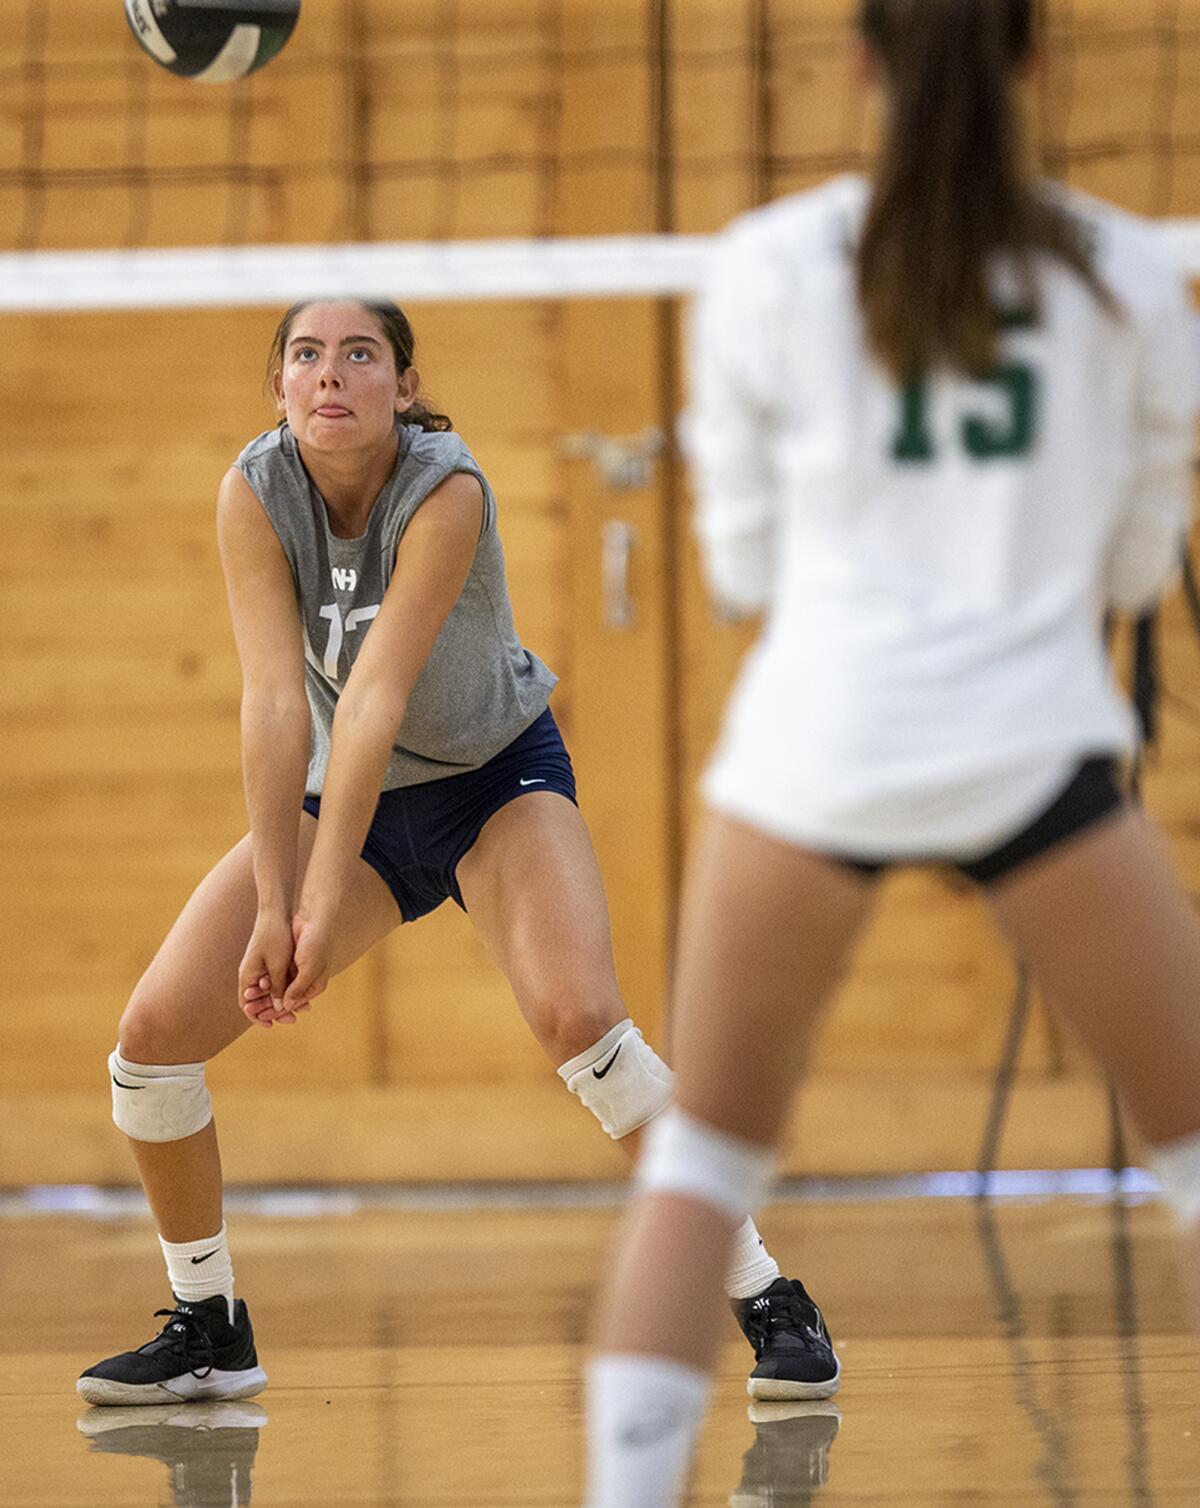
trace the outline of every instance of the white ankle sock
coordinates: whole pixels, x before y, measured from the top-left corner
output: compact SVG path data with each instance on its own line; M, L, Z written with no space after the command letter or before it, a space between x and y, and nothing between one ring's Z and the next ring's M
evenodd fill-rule
M711 1381L704 1373L675 1361L655 1356L606 1354L589 1363L586 1376L589 1455L587 1508L674 1508L680 1500L695 1441L705 1410Z
M171 1243L159 1237L167 1267L171 1288L176 1297L185 1301L198 1301L220 1294L226 1298L231 1324L233 1319L233 1270L227 1240L226 1226L223 1222L218 1234L208 1239L182 1243Z
M743 1299L758 1296L780 1275L780 1268L765 1246L752 1218L747 1217L735 1232L725 1282L726 1295L732 1299Z

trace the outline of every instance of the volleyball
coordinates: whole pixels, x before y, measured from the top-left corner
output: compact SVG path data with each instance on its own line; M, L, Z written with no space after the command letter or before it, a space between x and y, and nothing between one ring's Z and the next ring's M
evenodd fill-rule
M192 0L124 0L125 17L138 43L158 63L175 74L199 83L225 83L239 79L262 67L284 47L297 22L301 0Z

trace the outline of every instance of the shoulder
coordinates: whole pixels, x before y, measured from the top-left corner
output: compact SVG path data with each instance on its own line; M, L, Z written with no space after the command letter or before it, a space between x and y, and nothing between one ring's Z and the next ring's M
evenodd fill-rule
M729 254L771 258L785 257L794 263L798 256L827 254L841 256L857 241L869 196L868 181L857 175L841 175L816 188L777 200L737 217L717 239L718 248Z
M774 321L774 311L784 304L790 307L808 292L843 278L853 259L869 196L868 181L855 175L844 175L806 192L787 197L739 216L716 238L702 287L702 296L724 303L731 300L750 314L757 309L764 320Z
M1050 184L1049 191L1054 200L1082 224L1095 256L1097 270L1125 306L1136 308L1161 304L1163 297L1176 298L1187 280L1162 222L1145 218L1101 199L1072 189Z
M467 499L476 505L482 492L485 528L495 523L495 499L482 469L459 434L453 431L425 431L416 426L401 426L402 458L388 504L385 540L390 548L411 518L434 492L455 502Z
M425 431L415 426L404 426L405 449L403 465L411 469L423 468L432 471L443 472L454 469L479 470L478 466L461 436L453 431Z
M285 424L262 433L246 445L235 460L234 466L257 492L260 485L282 475L294 472L299 463L296 444L289 428Z

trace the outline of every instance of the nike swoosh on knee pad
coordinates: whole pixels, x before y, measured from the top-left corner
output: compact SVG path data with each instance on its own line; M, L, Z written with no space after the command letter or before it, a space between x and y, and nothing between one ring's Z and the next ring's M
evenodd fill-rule
M593 1075L596 1079L603 1079L608 1073L620 1052L623 1044L619 1044L608 1061L602 1069L592 1069Z

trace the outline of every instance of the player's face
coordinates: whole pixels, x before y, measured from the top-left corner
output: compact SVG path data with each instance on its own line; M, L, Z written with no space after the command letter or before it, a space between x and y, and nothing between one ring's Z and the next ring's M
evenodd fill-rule
M418 379L414 368L398 373L394 352L377 317L356 302L333 301L313 303L302 310L293 323L274 384L279 406L295 436L314 450L365 450L390 438L396 414L408 408L415 397Z

